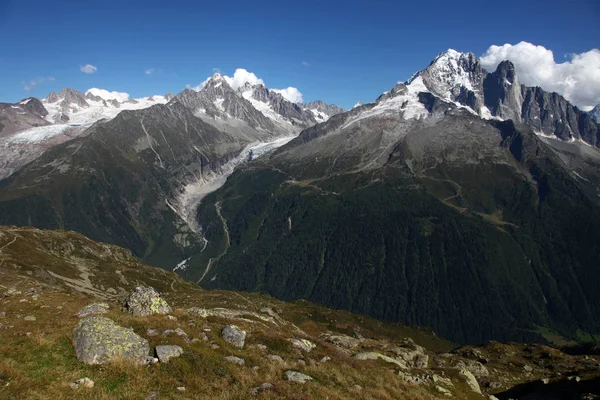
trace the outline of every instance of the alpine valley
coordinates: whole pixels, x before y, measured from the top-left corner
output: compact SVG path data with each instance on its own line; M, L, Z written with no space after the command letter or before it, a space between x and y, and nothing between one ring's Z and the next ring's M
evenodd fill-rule
M178 93L133 99L95 88L83 93L68 88L42 99L28 98L16 104L0 104L0 205L0 224L75 231L95 240L127 248L146 264L175 272L205 288L259 292L286 301L302 299L386 321L431 328L438 336L456 343L471 344L491 340L534 342L595 340L600 332L600 242L600 131L597 112L584 113L560 95L520 84L512 62L503 60L494 71L486 71L474 55L450 50L437 56L430 65L367 104L359 103L349 111L319 101L303 104L291 102L278 91L248 82L239 86L217 73L197 88Z

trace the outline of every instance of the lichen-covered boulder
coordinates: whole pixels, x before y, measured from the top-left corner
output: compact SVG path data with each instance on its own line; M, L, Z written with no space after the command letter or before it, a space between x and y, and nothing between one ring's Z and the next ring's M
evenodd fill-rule
M228 325L223 328L221 334L222 338L227 342L239 348L243 348L247 332L243 330L234 325Z
M309 381L313 381L313 378L305 374L301 373L297 371L291 371L291 370L285 372L286 376L286 379L291 382L299 383L303 384Z
M173 311L166 301L162 298L157 290L151 287L138 286L134 290L125 301L124 306L125 310L135 316L146 316L154 314L168 314Z
M401 359L396 359L382 354L377 352L364 352L358 353L353 355L352 357L358 360L375 360L380 359L386 362L395 364L401 368L406 369L408 368L406 362Z
M109 309L109 305L105 303L94 303L86 306L74 315L76 316L80 318L81 318L92 315L105 314L107 313Z
M88 364L103 364L108 362L113 359L119 358L136 363L144 363L148 355L150 349L148 341L135 333L131 330L120 326L116 324L111 320L107 318L99 316L90 316L82 319L76 326L73 331L73 341L77 357L81 361Z
M183 350L180 346L174 345L160 345L155 347L156 356L161 363L166 363L172 358L178 357L183 354Z

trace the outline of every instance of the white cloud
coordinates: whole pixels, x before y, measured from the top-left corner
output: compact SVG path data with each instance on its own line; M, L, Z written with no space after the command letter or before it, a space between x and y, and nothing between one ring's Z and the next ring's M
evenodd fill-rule
M200 91L206 84L211 78L212 77L208 77L202 82L198 85L194 87L188 84L187 86L186 84L186 88L192 89L196 91Z
M233 77L223 76L229 85L235 90L236 90L240 87L249 82L253 85L263 84L264 86L264 81L256 76L255 74L246 70L247 69L239 68L235 70Z
M33 90L36 86L43 83L47 81L55 81L55 77L42 77L34 80L30 80L28 83L24 83L24 89L25 91L29 91Z
M302 65L306 67L309 67L311 64L310 63L306 61L302 61Z
M124 102L129 100L129 94L124 92L119 92L113 91L111 92L104 89L95 88L91 88L86 91L86 94L90 93L95 96L98 96L105 100L116 100L119 102Z
M153 74L155 70L152 68L148 69L145 72L146 75L150 75Z
M297 88L293 87L289 87L285 89L273 89L271 90L275 92L281 94L284 98L293 103L303 103L303 96L302 94Z
M87 64L85 65L80 67L80 71L85 73L88 74L92 74L96 72L97 71L97 67L93 65L89 64Z
M600 49L595 49L579 54L572 54L568 56L568 60L561 63L556 62L552 51L542 46L537 46L524 41L515 45L507 44L501 46L491 45L484 55L480 57L481 63L487 70L493 71L502 60L509 60L514 63L519 81L528 86L539 86L547 91L557 92L582 109L587 111L600 102Z

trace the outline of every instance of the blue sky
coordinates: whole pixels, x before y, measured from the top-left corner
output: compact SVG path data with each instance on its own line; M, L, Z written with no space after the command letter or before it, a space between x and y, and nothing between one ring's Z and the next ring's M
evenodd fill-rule
M349 108L358 100L372 101L382 92L424 67L440 52L450 48L482 55L491 46L526 41L553 51L557 63L564 62L566 54L581 53L600 47L600 0L577 1L550 0L542 1L419 1L407 3L399 1L286 1L129 1L26 1L0 0L0 101L13 102L28 96L45 97L48 92L70 87L83 91L91 87L127 92L135 97L181 91L186 84L197 85L217 68L231 76L236 68L244 68L262 78L269 87L282 88L294 85L303 93L305 101L319 99ZM81 72L79 68L88 63L98 68L92 75ZM24 88L31 81L37 82L27 92Z

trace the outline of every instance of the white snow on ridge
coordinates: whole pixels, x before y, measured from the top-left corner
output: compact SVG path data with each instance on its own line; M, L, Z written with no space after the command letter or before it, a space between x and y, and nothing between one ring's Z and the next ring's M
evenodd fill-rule
M408 92L387 99L382 101L369 110L363 112L348 121L342 128L342 130L361 120L381 115L397 115L401 113L403 119L407 120L412 119L420 119L428 115L429 113L423 104L419 100L417 95L421 92L430 92L424 84L421 76L419 76L406 86Z
M19 104L24 105L28 104L31 100L31 98L27 98L29 99L26 99L20 102Z
M124 92L119 92L113 91L111 92L104 89L94 88L90 88L85 92L86 96L88 93L101 98L105 100L116 100L121 103L129 100L129 94Z

